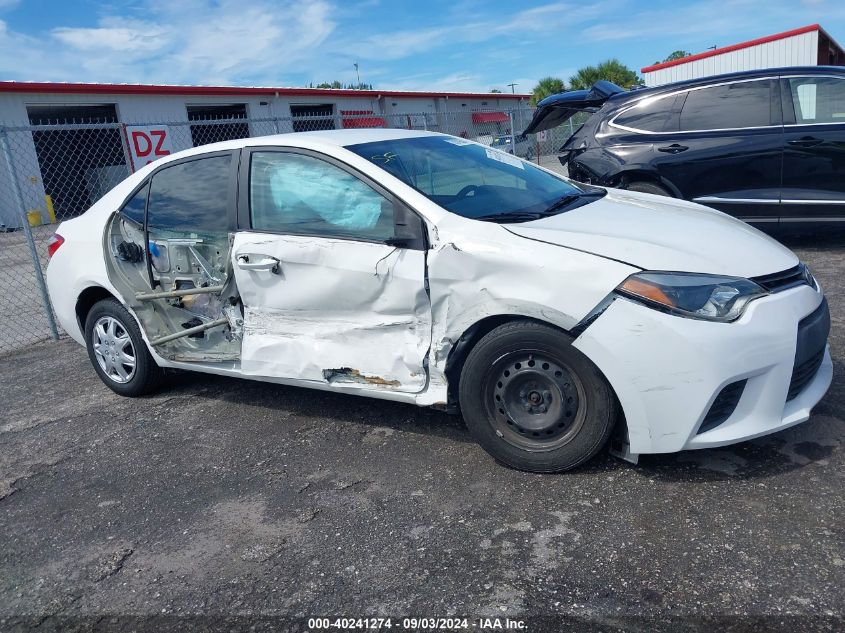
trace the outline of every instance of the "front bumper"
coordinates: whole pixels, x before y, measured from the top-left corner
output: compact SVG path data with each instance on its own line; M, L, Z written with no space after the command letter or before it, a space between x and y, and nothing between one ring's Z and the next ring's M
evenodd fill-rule
M575 340L575 346L598 366L615 390L626 418L631 454L661 453L720 446L750 439L784 429L807 419L813 406L823 397L832 380L832 364L828 348L815 375L793 399L787 400L796 354L798 323L822 304L823 294L807 286L801 286L752 301L742 318L732 323L701 321L665 314L624 298L618 298ZM699 433L699 429L712 403L724 386L747 379L742 395L729 418L711 430Z

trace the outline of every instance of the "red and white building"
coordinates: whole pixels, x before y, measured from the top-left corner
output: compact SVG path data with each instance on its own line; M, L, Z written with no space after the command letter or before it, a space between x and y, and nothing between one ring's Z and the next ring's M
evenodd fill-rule
M728 46L717 48L683 58L642 68L641 72L647 86L657 86L673 82L727 73L780 67L830 65L845 66L845 51L818 23L788 31Z

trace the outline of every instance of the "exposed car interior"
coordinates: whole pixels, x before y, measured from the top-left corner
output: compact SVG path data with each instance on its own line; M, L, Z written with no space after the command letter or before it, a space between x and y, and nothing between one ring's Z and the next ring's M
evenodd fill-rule
M163 357L180 361L216 361L237 360L240 355L240 329L242 314L231 268L226 191L232 155L226 154L200 160L180 162L159 171L136 192L112 220L107 232L110 276L137 315L151 343ZM203 196L190 195L195 190L181 185L187 179L199 179L204 185Z

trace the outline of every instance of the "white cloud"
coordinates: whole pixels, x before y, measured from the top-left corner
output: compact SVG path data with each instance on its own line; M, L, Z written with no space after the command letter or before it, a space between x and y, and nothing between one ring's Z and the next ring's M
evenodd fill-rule
M679 5L668 11L664 9L621 12L620 17L610 17L583 30L582 37L589 41L606 42L625 40L652 40L658 37L669 42L667 53L673 50L690 48L685 42L707 42L706 46L714 45L723 46L820 21L842 19L845 15L845 2L827 3L822 0L805 0L803 10L797 11L794 3L789 1L725 0L716 7L709 0L699 0L685 5Z
M81 51L112 51L116 53L130 53L143 52L149 54L161 49L169 44L174 34L167 28L154 23L113 18L102 19L99 27L91 28L74 28L62 27L54 29L51 33L56 39L74 49Z
M143 8L143 19L109 16L101 19L94 28L58 27L48 33L50 43L46 46L42 36L38 41L27 35L0 28L0 74L19 76L23 68L29 74L22 79L171 83L253 83L267 78L274 84L284 83L285 75L318 68L320 61L313 53L334 31L333 6L324 0L312 0L307 3L258 0L247 4L233 0L188 0L177 3L150 0Z
M349 46L356 46L362 58L393 60L405 58L417 54L423 54L433 49L465 43L478 43L510 37L520 38L541 33L558 33L562 35L565 30L570 30L588 20L609 11L624 0L606 0L584 6L566 2L556 2L494 18L477 19L479 15L486 14L474 4L462 4L460 12L456 9L450 13L444 25L425 28L404 29L368 37L362 42L352 43L345 40L338 41L337 50L349 50Z
M0 19L0 77L30 80L261 85L290 85L327 80L356 81L352 62L361 61L361 78L386 88L486 91L492 86L518 81L518 90L529 92L538 78L560 69L617 55L628 62L643 42L666 42L666 53L677 49L700 50L713 44L722 45L817 21L828 24L845 19L845 2L837 0L749 0L724 0L716 10L708 0L691 0L664 9L631 0L599 0L592 2L546 0L543 4L525 9L523 3L513 3L513 8L491 12L485 0L446 0L419 25L393 25L367 16L388 13L387 3L370 0L355 4L346 0L179 0L122 0L102 5L105 16L87 27L44 27L32 35L15 31ZM19 0L0 0L0 9L14 8ZM565 81L574 71L557 73Z

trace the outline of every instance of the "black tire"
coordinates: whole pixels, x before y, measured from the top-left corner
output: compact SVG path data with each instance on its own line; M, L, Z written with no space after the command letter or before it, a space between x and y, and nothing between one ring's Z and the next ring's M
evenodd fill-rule
M111 389L120 395L132 397L144 395L154 391L160 384L164 373L151 356L135 319L118 300L111 298L99 301L92 307L87 316L84 330L87 351L93 367L103 382ZM134 368L129 365L121 361L134 357ZM113 336L107 334L111 323L115 323ZM102 325L104 330L98 331L98 325Z
M459 397L462 414L470 431L478 443L499 462L520 470L543 473L566 471L587 462L608 442L618 417L617 401L611 387L592 362L572 345L572 339L557 329L537 322L522 320L507 323L493 330L481 339L468 355L460 377Z
M673 197L671 193L665 188L655 183L647 181L634 181L626 185L625 189L632 191L639 192L668 197Z

